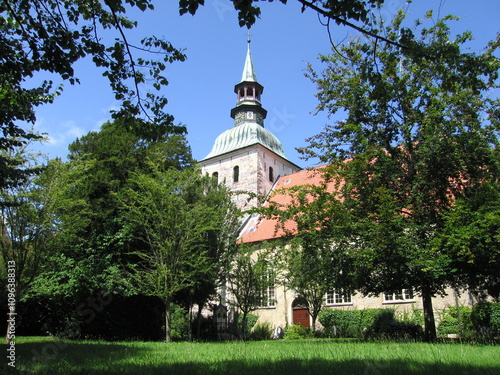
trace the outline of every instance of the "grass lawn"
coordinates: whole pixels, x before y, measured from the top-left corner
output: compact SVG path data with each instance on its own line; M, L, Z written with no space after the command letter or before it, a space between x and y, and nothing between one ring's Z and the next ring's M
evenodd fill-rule
M54 338L38 337L16 338L16 371L10 371L5 355L0 366L0 374L19 373L21 369L28 373L58 375L79 374L167 374L171 375L218 374L290 374L360 374L364 375L389 374L454 374L500 375L500 346L490 345L406 343L377 343L324 340L291 340L248 342L194 343L183 342L166 344L158 342L111 342L89 341L62 341ZM33 359L36 352L41 356L38 360ZM5 354L7 345L3 344Z

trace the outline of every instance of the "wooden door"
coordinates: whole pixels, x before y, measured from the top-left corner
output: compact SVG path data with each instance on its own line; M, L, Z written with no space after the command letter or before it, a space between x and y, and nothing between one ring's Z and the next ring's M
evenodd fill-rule
M306 328L310 327L310 320L309 313L307 308L294 308L293 311L293 324L299 324L303 327Z

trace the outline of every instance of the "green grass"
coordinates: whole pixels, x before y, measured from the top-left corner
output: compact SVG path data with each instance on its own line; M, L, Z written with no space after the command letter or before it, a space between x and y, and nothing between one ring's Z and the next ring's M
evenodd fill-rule
M364 375L387 374L435 374L466 374L495 375L500 374L500 346L491 345L404 343L378 343L323 340L292 340L249 342L200 343L120 342L76 341L60 341L53 338L27 337L16 339L16 372L22 370L38 374L157 374L188 375L203 374L290 374L360 374ZM45 359L37 361L33 359L33 351L45 355ZM10 374L8 366L3 362L0 367L0 373Z

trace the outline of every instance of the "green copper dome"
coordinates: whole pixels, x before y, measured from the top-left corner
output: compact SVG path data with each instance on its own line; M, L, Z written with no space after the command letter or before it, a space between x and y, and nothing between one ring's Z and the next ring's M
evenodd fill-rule
M283 146L276 136L262 126L254 122L246 122L227 130L218 136L215 142L211 152L204 158L207 159L232 151L256 144L260 144L282 157L286 158L284 153Z

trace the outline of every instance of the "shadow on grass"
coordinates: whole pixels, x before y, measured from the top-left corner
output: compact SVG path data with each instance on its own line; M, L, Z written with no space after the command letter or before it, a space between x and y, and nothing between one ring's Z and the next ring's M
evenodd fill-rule
M16 367L14 371L3 363L0 367L0 374L39 374L62 375L126 374L211 375L231 374L242 375L285 374L289 375L316 374L343 374L382 375L400 374L409 375L432 374L495 375L500 373L500 364L495 368L484 366L465 366L457 364L438 363L428 364L412 360L392 360L382 361L369 358L363 359L338 360L321 358L301 358L300 353L295 358L267 361L262 358L255 358L231 359L204 358L203 353L195 359L180 355L175 356L184 359L173 363L159 359L158 355L163 354L161 350L152 352L147 347L135 346L119 343L100 343L41 341L16 344ZM221 352L221 356L227 356L227 352Z

